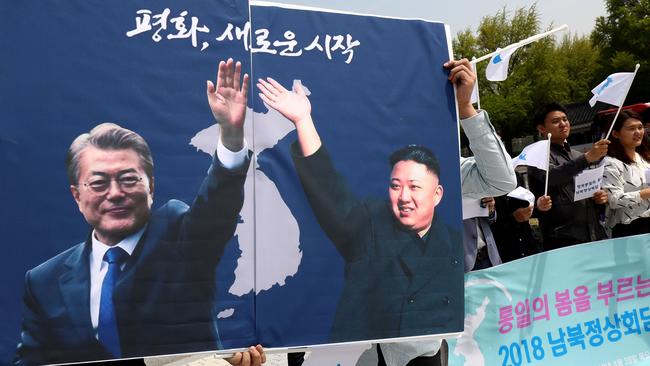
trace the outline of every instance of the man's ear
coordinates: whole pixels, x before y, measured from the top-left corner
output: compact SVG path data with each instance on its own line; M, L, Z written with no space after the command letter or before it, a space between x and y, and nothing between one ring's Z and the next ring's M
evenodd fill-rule
M542 124L538 124L536 127L537 130L540 135L545 136L547 135L545 126Z
M152 176L149 180L148 178L149 190L149 194L148 201L149 207L151 207L153 203L154 191L154 179Z
M75 201L79 207L80 211L81 210L80 201L80 192L77 186L73 185L70 185L70 191Z
M441 201L443 196L444 191L443 186L439 184L434 192L434 207L438 205Z
M616 138L618 139L620 135L618 131L612 130L611 135Z
M150 196L151 195L153 198L154 190L154 179L152 176L149 181Z

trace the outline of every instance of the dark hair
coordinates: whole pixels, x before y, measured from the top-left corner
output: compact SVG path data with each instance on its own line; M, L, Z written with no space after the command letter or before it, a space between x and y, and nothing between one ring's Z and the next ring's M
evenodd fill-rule
M615 137L611 134L609 139L611 141L608 147L607 155L622 161L627 164L634 163L627 154L619 139ZM644 123L641 117L637 112L630 110L622 110L614 123L612 131L620 132L625 122L630 119L636 119ZM641 144L634 150L646 161L650 162L650 148L648 145L648 140L644 135ZM610 123L607 125L611 125L611 121ZM612 115L611 119L613 119Z
M553 102L545 105L537 109L535 113L533 121L534 123L534 127L537 127L539 125L543 125L547 115L552 112L556 111L560 111L566 114L567 112L566 108L561 104L557 102Z
M67 174L70 184L77 185L79 176L79 160L82 153L87 147L92 146L102 150L121 150L130 149L135 151L138 155L142 166L150 181L153 179L153 162L150 150L145 140L138 134L113 123L103 123L93 128L89 133L84 133L77 137L71 144L66 157L66 164Z
M417 145L409 145L393 152L389 158L389 163L391 168L400 161L413 161L425 165L428 170L439 178L440 176L440 169L438 161L434 153L429 149L423 146Z
M650 108L645 108L647 109L643 110L640 114L643 119L642 120L643 123L646 124L650 123Z

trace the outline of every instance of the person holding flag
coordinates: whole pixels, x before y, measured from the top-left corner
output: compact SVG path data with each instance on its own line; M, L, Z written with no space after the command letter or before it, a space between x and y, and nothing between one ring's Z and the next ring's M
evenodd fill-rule
M506 195L495 198L496 220L490 224L502 263L504 263L530 255L539 253L543 251L541 240L535 236L529 222L535 209L547 212L551 206L549 196L538 197L536 204L534 194L529 191L529 182L526 166L521 168L515 170L518 187L512 192Z
M650 141L644 137L644 127L640 115L633 111L622 111L614 123L611 136L612 141L605 160L604 182L603 187L609 194L609 204L607 208L605 225L607 229L612 231L612 237L621 237L646 233L650 233L650 188L648 188L648 178L650 170Z
M600 225L598 205L604 205L608 199L606 191L598 190L590 200L574 201L575 186L574 177L583 170L594 164L598 163L607 153L609 141L601 140L597 142L585 153L581 153L571 148L566 141L570 133L570 122L566 114L566 110L560 103L550 103L541 108L535 117L534 122L538 131L544 135L550 134L549 171L545 172L537 168L529 168L531 191L537 196L543 197L548 173L548 195L552 202L551 208L547 212L537 211L543 239L543 245L545 250L555 249L576 244L599 240L607 238L604 228Z

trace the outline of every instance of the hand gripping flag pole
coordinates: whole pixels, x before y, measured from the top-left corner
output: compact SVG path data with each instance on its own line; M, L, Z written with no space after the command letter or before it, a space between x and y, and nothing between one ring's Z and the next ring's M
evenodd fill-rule
M477 109L481 110L480 98L478 86L479 83L477 70L476 65L477 64L473 63L471 63L472 71L476 74L476 78L473 90L472 91L471 98L471 102L477 104ZM472 62L475 60L475 57L472 57Z
M549 174L550 156L551 136L551 132L547 134L548 143L546 165L545 187L544 192L544 196L548 196L548 180Z

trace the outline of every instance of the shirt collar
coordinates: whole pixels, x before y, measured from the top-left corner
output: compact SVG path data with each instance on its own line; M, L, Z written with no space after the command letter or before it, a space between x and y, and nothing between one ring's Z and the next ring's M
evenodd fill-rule
M147 226L146 225L138 231L130 235L115 245L121 248L131 255L135 249ZM105 244L97 239L95 235L94 229L91 235L92 241L92 249L91 254L95 263L101 263L105 254L112 246Z
M551 148L557 150L564 151L566 152L571 150L570 144L565 140L562 144L552 143L551 144Z

